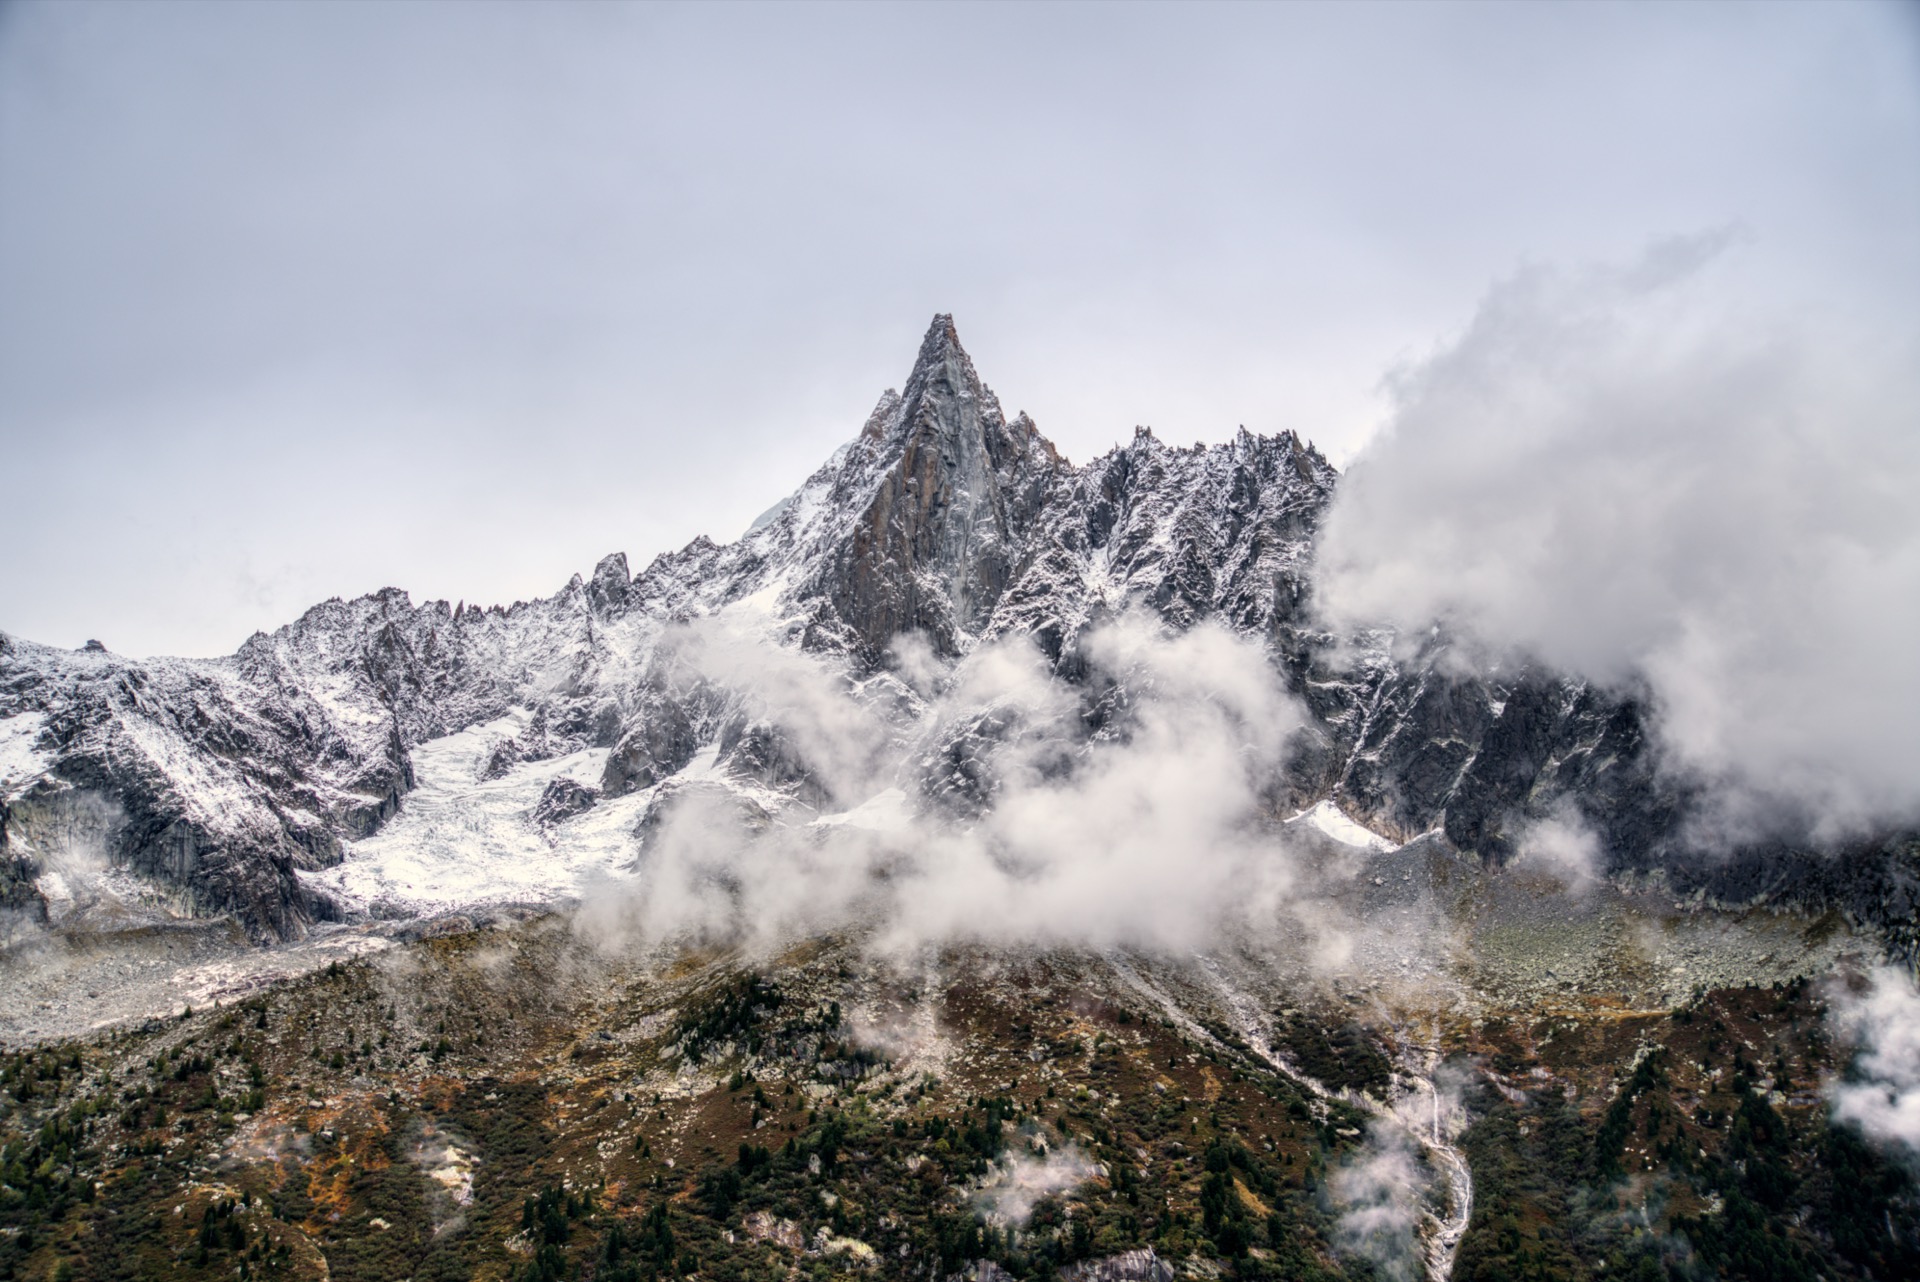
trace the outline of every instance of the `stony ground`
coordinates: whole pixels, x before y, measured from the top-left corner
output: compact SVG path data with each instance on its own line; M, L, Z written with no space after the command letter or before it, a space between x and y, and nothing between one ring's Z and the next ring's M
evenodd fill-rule
M1196 962L1046 952L989 958L961 950L879 962L845 938L766 957L694 952L607 956L557 915L392 946L210 1008L8 1054L0 1069L0 1278L730 1279L820 1277L1379 1277L1419 1276L1448 1198L1434 1150L1397 1142L1391 1128L1427 1088L1472 1176L1471 1214L1448 1262L1455 1277L1907 1277L1920 1267L1912 1180L1827 1119L1822 1083L1843 1065L1821 1013L1830 989L1804 977L1697 986L1663 1007L1618 990L1619 962L1509 1004L1430 999L1396 967L1384 982L1303 984L1232 951ZM1767 924L1826 966L1836 948L1832 923ZM1500 965L1532 974L1524 939ZM1356 1188L1357 1171L1393 1177Z

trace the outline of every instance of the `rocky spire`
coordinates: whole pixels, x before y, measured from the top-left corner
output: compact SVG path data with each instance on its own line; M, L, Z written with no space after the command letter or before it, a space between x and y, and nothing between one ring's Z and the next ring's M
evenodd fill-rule
M984 387L970 358L961 344L951 314L936 314L924 338L906 385L905 400L911 405L931 398L936 401L947 398L991 399L991 393Z
M1004 424L1004 414L994 393L983 383L971 359L962 346L951 314L937 314L928 328L901 394L890 390L883 395L863 434L867 438L896 443L913 435L931 432L950 437L958 435L978 436L984 428Z
M963 348L950 314L934 316L900 398L883 397L863 436L876 443L872 461L882 476L847 540L823 566L817 583L836 614L833 629L870 656L877 655L902 631L924 632L940 652L955 653L981 627L1018 566L1032 521L1063 461L1023 414L1010 423Z

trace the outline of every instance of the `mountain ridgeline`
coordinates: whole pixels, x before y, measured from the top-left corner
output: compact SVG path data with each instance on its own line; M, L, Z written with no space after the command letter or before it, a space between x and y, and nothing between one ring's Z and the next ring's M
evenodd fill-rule
M761 602L771 638L887 684L905 636L943 662L1004 636L1029 635L1062 681L1089 684L1081 642L1090 629L1126 610L1148 610L1175 631L1209 619L1265 644L1278 676L1310 713L1270 794L1277 813L1328 799L1381 834L1448 843L1496 865L1510 858L1527 823L1573 813L1594 833L1609 873L1664 876L1672 890L1743 903L1772 897L1838 908L1880 927L1907 953L1920 896L1920 849L1909 834L1829 853L1774 843L1730 851L1699 837L1703 800L1684 780L1660 770L1649 705L1632 690L1607 690L1516 660L1487 661L1439 628L1413 639L1380 630L1336 636L1316 616L1310 589L1316 532L1339 483L1334 467L1293 432L1177 449L1146 431L1083 467L1068 463L1023 413L1008 419L943 314L930 327L903 391L886 391L858 436L734 544L699 539L633 575L619 553L548 598L500 608L413 601L397 589L325 603L222 660L126 659L96 644L67 652L0 634L0 909L77 929L110 927L126 911L232 916L259 939L291 938L342 910L298 875L335 864L407 803L417 745L528 708L528 726L495 751L489 770L592 747L607 751L601 785L547 798L545 819L665 782L709 749L716 769L809 804L847 803L790 739L722 682L678 671L674 637L689 622ZM991 804L986 790L968 785L959 744L902 786L938 804ZM86 888L104 877L124 891L110 903ZM911 689L893 680L900 705L912 716Z

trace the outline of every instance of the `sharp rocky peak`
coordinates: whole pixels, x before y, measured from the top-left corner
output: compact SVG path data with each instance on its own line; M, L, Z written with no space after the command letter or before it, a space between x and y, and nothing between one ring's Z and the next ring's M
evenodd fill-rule
M962 344L951 314L941 313L933 318L902 392L886 390L864 428L861 440L887 446L931 439L961 449L981 444L1020 454L1035 448L1060 463L1058 453L1023 412L1009 423L995 394L984 382Z
M949 314L936 314L926 334L908 379L903 400L903 426L950 426L951 419L941 412L957 401L973 401L998 412L998 402L981 380Z
M939 314L928 329L903 392L884 394L835 481L835 497L851 515L832 544L812 559L804 591L824 602L808 639L876 657L901 632L921 632L941 654L955 654L982 628L1023 560L1026 542L1051 487L1067 465L1023 413L1010 422L961 344L951 315Z

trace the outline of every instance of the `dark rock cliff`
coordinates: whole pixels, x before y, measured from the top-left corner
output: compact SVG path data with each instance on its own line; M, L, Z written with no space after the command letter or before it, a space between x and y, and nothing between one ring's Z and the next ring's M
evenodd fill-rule
M877 473L878 481L857 497L852 528L820 558L808 584L830 607L814 624L814 644L843 644L867 658L877 657L902 632L926 635L937 653L950 657L960 651L964 637L980 632L1025 557L1027 543L1064 463L1024 414L1009 422L962 348L950 316L942 315L927 333L903 395L883 397L857 443L864 466L849 479Z

